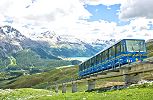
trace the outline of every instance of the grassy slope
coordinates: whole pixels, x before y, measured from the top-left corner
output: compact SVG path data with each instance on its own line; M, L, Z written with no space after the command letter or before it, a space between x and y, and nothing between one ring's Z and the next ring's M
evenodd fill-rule
M34 89L28 88L30 89L24 89L6 90L0 90L0 99L3 100L20 100L18 99L27 100L152 100L153 96L153 84L143 84L145 85L134 86L126 89L113 91L103 92L100 93L96 92L85 92L71 93L61 94L63 93L56 94L52 92L47 90Z
M4 90L0 90L0 100L26 100L30 98L35 97L44 96L45 95L46 96L50 94L50 92L46 90L38 89L25 88L23 89L16 89L12 90L10 89Z
M22 76L14 80L15 81L11 83L4 86L4 88L16 88L29 87L42 88L46 88L46 86L50 84L47 83L51 83L56 81L58 82L65 81L67 79L73 78L77 77L78 66L74 66L76 67L71 67L56 69L50 70L52 71L36 74L32 75L28 75Z
M62 94L55 96L50 97L48 96L43 96L38 99L44 100L48 99L49 100L152 100L153 96L153 89L148 89L148 88L146 89L133 89L121 90L109 92L99 93L93 92L89 93L83 92L73 94L71 93L66 94ZM30 100L35 99L35 97L33 98Z
M6 84L2 87L5 88L13 88L11 89L18 88L27 88L31 87L32 88L47 89L45 88L50 89L52 84L55 84L52 82L56 82L60 83L76 77L78 76L78 66L75 66L73 67L59 68L52 70L48 72L40 73L41 74L28 75L22 76L16 79L15 78L13 82L12 83L10 82L9 84L5 83ZM96 88L104 87L108 86L117 85L123 84L123 78L121 77L117 77L115 78L99 79L96 83ZM87 90L87 83L86 81L82 83L78 83L78 91L83 91ZM71 85L68 85L67 87L67 91L70 92L71 92ZM59 86L60 91L61 90L61 86Z

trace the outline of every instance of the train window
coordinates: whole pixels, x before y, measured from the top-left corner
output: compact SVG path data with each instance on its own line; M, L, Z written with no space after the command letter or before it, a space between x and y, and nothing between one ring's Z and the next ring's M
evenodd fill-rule
M102 53L100 53L99 56L99 62L101 62L102 58Z
M85 62L85 69L87 69L87 62Z
M85 61L83 65L83 70L87 69L86 68Z
M121 52L124 52L124 47L126 46L122 45L121 46Z
M86 67L89 68L89 61L86 61Z
M81 67L81 71L85 70L84 69L84 64L82 62Z
M105 58L106 54L105 56L105 51L103 51L103 54L102 59L105 60L106 56Z
M126 40L126 43L127 51L132 52L146 52L145 43L145 41L143 40Z
M121 51L121 43L118 43L116 46L116 54L120 53Z
M109 57L115 56L115 46L111 46L113 47L109 48Z
M105 51L103 51L102 56L103 54L102 59L105 60Z
M100 57L100 62L102 62L103 58L102 60L103 55L102 57L102 51L99 55Z
M80 71L83 71L83 68L82 63L79 68L80 68Z
M112 46L112 56L115 56L115 46Z
M93 57L93 66L95 62L95 57Z
M99 55L100 54L96 55L96 63L100 62L99 61Z
M108 49L109 51L109 57L113 56L112 55L112 47Z
M86 70L85 69L85 67L83 63L82 65L82 71Z
M91 65L92 67L94 63L94 59L92 58L91 58Z
M94 63L95 65L97 58L96 60L96 55L94 58Z
M101 52L99 56L100 56L100 62L102 62L103 58L103 52Z
M96 63L100 62L99 61L99 55L100 54L96 55Z
M90 66L90 60L88 60L88 69Z
M121 52L125 52L126 51L125 48L125 43L126 42L122 41L121 46Z
M92 63L90 58L89 60L89 66L91 67L92 66L91 63Z
M80 67L80 71L83 71L83 64L81 64Z
M88 61L86 61L86 70L88 67Z
M109 57L108 52L109 54L109 50L107 48L106 53L106 59Z
M93 66L96 62L96 57L97 56L93 57Z
M97 63L98 59L97 54L95 57L95 63Z
M104 59L108 58L108 50L105 50L104 53Z
M89 67L91 67L91 59L89 59Z
M91 60L89 58L89 67L91 67Z
M90 68L92 65L91 59L90 58L89 60Z
M82 71L82 63L79 67L79 71Z
M107 57L107 51L104 51L104 59L108 58Z
M98 54L98 63L99 63L101 58L100 54Z

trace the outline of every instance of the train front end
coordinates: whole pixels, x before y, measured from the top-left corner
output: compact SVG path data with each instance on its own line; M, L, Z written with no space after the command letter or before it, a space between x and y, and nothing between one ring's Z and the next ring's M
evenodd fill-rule
M143 59L147 58L147 54L146 49L145 40L135 39L128 39L124 41L126 46L126 52L125 52L127 56L126 57L126 62L129 63L135 62L139 62L143 61Z

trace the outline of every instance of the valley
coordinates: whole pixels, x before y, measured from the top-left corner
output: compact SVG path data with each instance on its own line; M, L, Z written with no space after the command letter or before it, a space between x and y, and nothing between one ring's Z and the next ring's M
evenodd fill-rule
M0 92L1 98L5 98L12 93L19 95L20 91L21 91L26 94L26 91L32 91L33 96L28 99L35 99L34 95L38 98L57 98L55 92L54 94L55 89L51 87L51 84L54 84L55 81L60 83L64 81L68 81L74 78L78 78L78 64L84 61L100 51L105 47L115 42L115 40L106 41L102 40L98 40L93 43L87 43L73 37L66 36L62 37L56 36L56 34L52 35L53 33L49 32L41 33L41 36L36 38L36 35L30 38L24 36L17 30L10 26L4 26L0 28L0 88L1 88ZM111 78L99 80L97 83L96 89L104 87L116 85L120 85L124 84L121 76L116 78ZM86 95L86 96L98 94L96 93L91 93L87 94L85 91L87 87L84 83L78 83L80 95L78 92L77 94L83 99L82 93ZM148 53L148 57L153 56L152 49L153 51L153 41L149 39L146 43ZM60 99L75 96L72 94L66 96L67 94L64 96L59 95L58 98ZM147 73L145 77L150 80L152 80L152 76ZM40 96L41 92L39 94L39 89L43 89L44 93ZM71 86L68 86L68 92L71 92ZM20 98L20 95L14 97L10 96L10 98ZM30 95L27 94L25 97L21 96L21 98L26 98ZM6 94L2 94L1 90L2 91L6 91ZM63 87L59 86L59 90ZM124 91L131 91L129 90L121 90ZM134 92L138 90L132 90ZM53 94L51 94L51 89L52 91ZM11 90L6 90L9 88ZM17 92L15 91L19 91L19 93ZM112 92L112 94L114 93L116 92ZM93 98L92 96L89 98ZM150 90L145 90L148 91ZM89 97L84 97L87 98Z

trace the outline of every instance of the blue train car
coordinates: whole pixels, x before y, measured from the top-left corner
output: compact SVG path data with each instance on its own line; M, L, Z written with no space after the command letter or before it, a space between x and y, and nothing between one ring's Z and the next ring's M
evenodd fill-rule
M145 58L147 58L147 54L146 49L145 40L139 39L124 39L119 41L113 45L103 50L86 61L80 64L79 67L79 76L84 76L88 75L102 71L110 69L113 69L121 65L122 65L138 61L142 61Z

